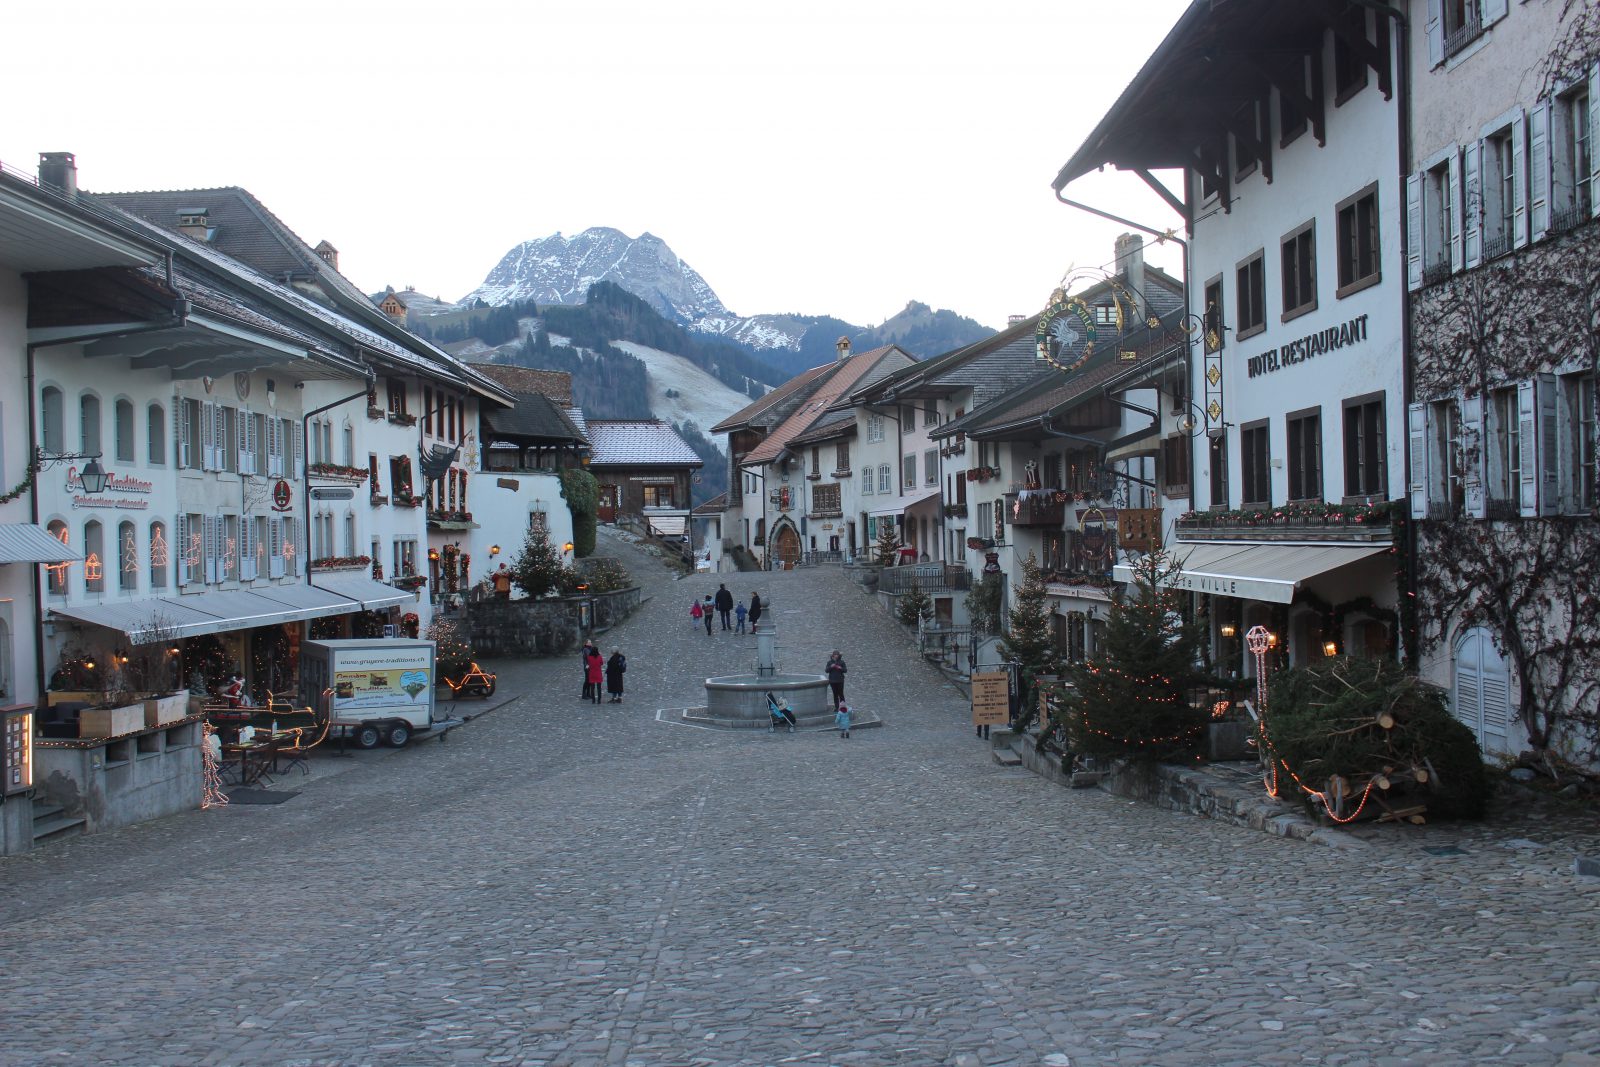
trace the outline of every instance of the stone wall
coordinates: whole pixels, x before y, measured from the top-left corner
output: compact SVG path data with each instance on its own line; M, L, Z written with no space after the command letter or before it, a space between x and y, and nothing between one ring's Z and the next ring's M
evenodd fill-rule
M641 590L635 587L615 592L583 597L510 600L485 599L469 604L457 621L465 621L475 653L484 657L552 655L575 650L586 636L609 629L627 617L641 602ZM586 617L584 605L590 606Z

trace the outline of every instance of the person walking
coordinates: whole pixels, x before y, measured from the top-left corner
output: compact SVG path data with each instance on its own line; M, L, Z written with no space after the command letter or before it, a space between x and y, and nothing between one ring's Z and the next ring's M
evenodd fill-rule
M691 623L692 626L697 625L702 618L703 612L700 600L696 599L692 603L690 611Z
M715 596L715 606L720 618L722 631L729 631L733 629L730 617L734 604L733 596L726 588L725 584L719 584L719 588Z
M706 632L709 637L713 631L713 620L715 612L714 601L712 595L706 595L702 604L702 616Z
M591 643L588 647L586 658L586 678L592 698L593 703L601 703L601 689L604 664L604 659L597 649Z
M756 631L763 608L762 602L758 593L752 593L749 611L749 621L752 634Z
M746 625L747 609L743 601L739 601L734 610L736 622L736 632L742 634L746 632Z
M834 650L825 666L825 673L831 688L833 701L837 704L842 706L844 701L844 679L847 669L846 665L839 650Z
M623 676L626 670L626 660L619 648L614 648L613 652L605 665L606 690L610 695L609 703L621 703L624 691L624 681Z
M839 730L841 739L848 739L850 735L851 721L851 710L845 702L840 701L837 706L835 724Z

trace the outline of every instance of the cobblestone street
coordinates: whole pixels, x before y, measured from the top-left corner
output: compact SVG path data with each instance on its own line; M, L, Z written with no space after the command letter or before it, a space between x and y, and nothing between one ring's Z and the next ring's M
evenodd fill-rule
M847 698L886 720L843 741L834 732L722 732L656 722L655 710L703 703L701 679L754 666L754 639L692 624L689 601L716 589L719 575L673 580L658 564L608 539L652 597L633 618L598 640L629 655L625 704L582 704L577 657L495 664L507 703L437 742L422 741L278 780L303 792L284 804L196 812L0 860L0 958L14 991L0 1041L0 1063L11 1064L1125 1064L1600 1063L1600 881L1571 873L1578 842L1555 830L1513 838L1482 828L1379 834L1358 850L1305 844L1133 804L1094 790L1068 791L996 762L969 727L964 696L914 655L904 635L837 569L723 577L739 599L759 589L779 629L780 667L818 672L834 646L848 659ZM1462 855L1424 852L1448 840Z

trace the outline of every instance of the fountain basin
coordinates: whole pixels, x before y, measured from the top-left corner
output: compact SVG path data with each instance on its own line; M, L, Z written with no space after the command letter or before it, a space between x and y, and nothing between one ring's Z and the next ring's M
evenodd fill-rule
M742 721L765 726L771 720L765 696L768 690L786 703L802 725L831 724L835 712L826 675L774 673L770 675L746 674L707 678L705 682L706 702L705 715L711 719Z

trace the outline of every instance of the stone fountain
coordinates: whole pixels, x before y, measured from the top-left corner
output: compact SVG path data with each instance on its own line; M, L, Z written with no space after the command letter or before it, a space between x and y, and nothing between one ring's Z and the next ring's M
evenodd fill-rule
M821 674L780 673L776 663L776 630L771 623L764 620L755 630L756 650L756 669L754 673L712 677L705 680L706 706L702 714L694 716L727 727L767 726L771 719L765 696L769 691L787 704L802 726L832 725L834 712L827 677Z

